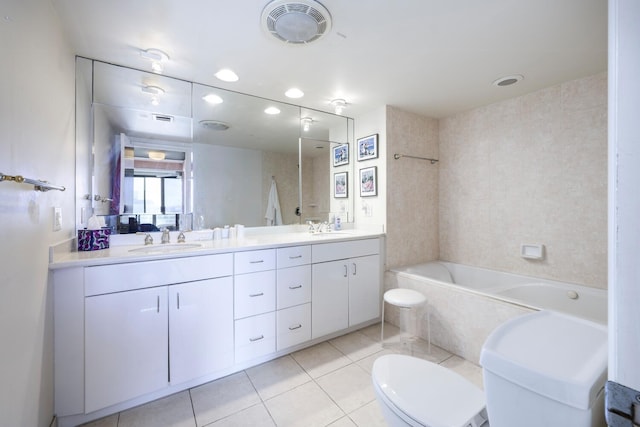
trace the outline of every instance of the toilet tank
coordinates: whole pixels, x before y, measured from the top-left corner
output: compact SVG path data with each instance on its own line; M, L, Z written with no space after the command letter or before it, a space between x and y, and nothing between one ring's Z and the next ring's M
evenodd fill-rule
M607 326L571 316L549 311L541 311L518 317L501 325L493 331L484 344L479 362L482 366L489 422L492 427L524 427L557 426L586 427L606 426L604 414L604 387L607 376Z

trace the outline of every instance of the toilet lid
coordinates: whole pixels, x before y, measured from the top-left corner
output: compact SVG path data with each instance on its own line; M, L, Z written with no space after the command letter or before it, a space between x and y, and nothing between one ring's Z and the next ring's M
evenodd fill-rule
M374 363L372 374L373 381L386 398L399 410L406 415L421 424L431 427L463 427L473 417L485 408L485 400L483 391L458 374L446 368L424 360L402 355L386 355L378 358Z

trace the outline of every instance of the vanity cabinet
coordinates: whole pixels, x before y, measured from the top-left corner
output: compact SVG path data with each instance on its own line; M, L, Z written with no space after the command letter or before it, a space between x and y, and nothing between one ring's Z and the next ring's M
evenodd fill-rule
M312 286L312 339L318 338L379 317L380 313L381 284L380 239L367 239L356 241L313 245Z
M227 253L93 266L75 266L53 270L55 323L55 410L63 427L73 425L185 389L304 347L379 319L382 275L380 260L381 239L377 238L300 245L254 250L231 250Z
M85 411L90 412L164 388L169 384L178 384L233 365L233 311L232 254L197 257L85 268L85 333L84 342L85 364ZM186 280L191 280L185 283L169 284Z

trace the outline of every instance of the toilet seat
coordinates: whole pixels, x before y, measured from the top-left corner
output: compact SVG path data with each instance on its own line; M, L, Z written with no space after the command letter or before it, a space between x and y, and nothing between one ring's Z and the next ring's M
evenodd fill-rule
M428 361L408 356L393 354L379 357L374 363L372 377L376 391L388 407L410 425L433 427L456 427L481 426L486 419L485 400L483 391L453 371Z

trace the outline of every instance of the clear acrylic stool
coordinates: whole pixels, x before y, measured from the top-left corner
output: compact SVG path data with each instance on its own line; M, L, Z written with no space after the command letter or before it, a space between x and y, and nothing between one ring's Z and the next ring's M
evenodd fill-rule
M426 297L421 293L414 290L403 288L390 289L384 293L382 307L381 334L381 345L384 345L384 320L385 302L398 307L403 310L411 311L412 310L416 312L415 317L415 321L413 327L413 331L410 332L411 336L406 341L410 343L417 339L419 317L417 314L418 309L426 304ZM431 335L430 314L427 309L426 315L427 323L427 336L428 352L431 353Z

